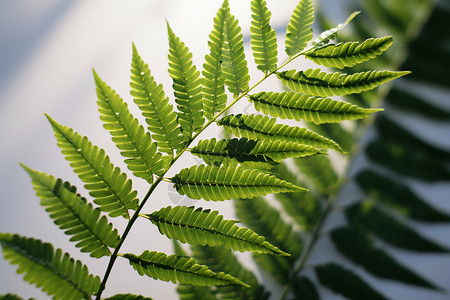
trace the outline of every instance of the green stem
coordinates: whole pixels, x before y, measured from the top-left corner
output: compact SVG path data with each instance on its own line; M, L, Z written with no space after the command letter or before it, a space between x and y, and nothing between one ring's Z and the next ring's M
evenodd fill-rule
M211 118L190 140L183 149L179 151L175 157L174 157L170 166L161 176L157 178L150 188L137 209L131 218L126 227L116 248L111 256L101 284L95 298L96 300L100 300L110 274L119 253L121 247L128 235L132 227L139 216L140 212L153 192L161 181L165 181L164 175L167 173L182 154L187 151L190 145L202 132L218 118L236 103L270 76L275 73L303 53L300 53L294 56L293 56L275 70L268 73L260 80L237 97L223 109Z

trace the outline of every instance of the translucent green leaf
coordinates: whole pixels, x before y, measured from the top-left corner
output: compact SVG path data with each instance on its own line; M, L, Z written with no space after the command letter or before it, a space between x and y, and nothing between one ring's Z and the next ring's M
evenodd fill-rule
M138 206L137 192L132 190L132 183L127 178L126 174L122 173L119 168L114 167L104 150L93 145L87 138L82 136L75 132L70 128L59 124L48 116L47 117L54 130L58 145L74 170L85 184L85 188L90 191L90 195L95 198L94 202L99 205L101 210L107 212L113 217L122 216L129 219L128 209L136 210Z
M240 114L236 115L230 115L225 117L218 121L218 125L223 126L226 131L239 137L243 137L254 140L277 141L292 142L300 144L308 145L319 148L332 149L341 152L343 151L338 144L331 140L323 137L305 128L295 127L291 127L287 125L280 124L276 124L277 119L259 115L245 115Z
M169 73L173 81L173 88L175 92L175 100L180 113L178 114L183 136L185 141L190 141L192 137L193 133L197 132L204 124L202 97L201 91L202 89L200 75L192 61L192 55L189 50L185 45L173 32L167 23L169 38Z
M330 235L333 242L340 253L355 263L361 266L374 275L379 277L398 281L413 285L419 286L432 289L437 289L437 287L433 284L419 276L399 263L384 251L374 246L372 242L361 232L353 228L340 227L332 231ZM355 254L355 249L358 249L356 256Z
M279 256L272 256L260 254L252 254L253 259L260 269L264 270L267 274L277 282L283 286L289 279L289 274L293 265L293 262L285 257Z
M337 95L346 95L370 90L390 81L410 73L409 71L372 71L357 73L350 75L342 74L338 72L334 73L330 73L322 72L321 69L307 69L309 70L296 72L295 70L286 71L277 73L278 78L281 79L284 84L294 91L306 94L323 97Z
M301 0L294 11L287 27L286 35L285 50L288 56L292 56L302 51L306 46L308 42L312 39L313 35L311 26L314 21L314 10L313 5L311 0Z
M94 76L97 88L99 111L101 114L101 119L104 123L103 127L110 132L113 140L121 151L121 155L127 158L125 161L129 170L133 171L134 175L143 179L152 185L153 179L153 174L161 175L165 169L161 158L161 154L156 152L157 148L156 144L152 142L150 135L129 112L127 104L121 99L119 95L102 81L94 70Z
M351 14L344 23L340 24L339 24L335 27L325 31L321 33L319 37L311 43L316 47L313 48L318 48L323 46L327 44L332 40L336 38L340 30L341 30L353 20L353 19L361 12L357 11Z
M289 255L269 243L261 236L249 229L236 226L235 221L229 220L224 220L218 211L204 210L200 208L182 206L178 206L173 208L169 206L146 216L156 225L161 233L168 236L169 238L178 240L183 243L188 243L192 245L224 246L240 252L249 251L263 253L282 255Z
M267 8L265 0L252 0L251 4L252 16L251 29L250 27L251 37L251 44L256 65L258 69L266 73L277 69L277 56L278 54L277 49L276 32L270 25L271 12Z
M174 283L188 284L192 285L201 286L226 285L238 285L248 287L248 285L228 274L222 272L218 273L215 273L206 267L196 263L194 259L186 256L169 255L169 256L163 253L154 251L145 251L139 256L132 254L123 254L123 257L129 260L130 264L141 276L146 275L155 279L159 279L165 281L170 281Z
M86 266L70 257L68 253L63 253L61 249L54 250L53 245L31 238L23 237L16 235L0 233L0 242L2 246L5 259L9 260L11 264L18 265L17 273L24 274L24 280L40 288L54 299L74 300L87 299L92 295L96 293L100 285L100 278L90 275Z
M321 284L327 287L333 291L344 296L349 299L354 300L389 300L387 298L375 290L358 276L346 269L334 263L328 263L315 267L315 272Z
M120 238L116 229L114 229L105 216L100 217L100 209L95 209L82 197L76 193L76 188L72 186L68 182L64 182L60 179L56 179L52 176L38 172L28 167L21 165L31 177L37 196L41 198L41 205L45 207L50 216L59 227L67 234L72 236L70 240L78 243L74 246L80 247L82 252L89 252L91 256L97 258L111 255L109 247L115 248L119 242Z
M106 300L152 300L152 298L150 298L138 295L126 294L118 294L111 297L106 298Z
M219 201L235 198L251 198L255 196L265 195L273 193L301 191L305 189L296 186L290 183L279 179L274 176L254 170L250 170L234 164L230 164L219 167L200 165L184 169L171 179L175 187L180 194L185 195L193 199L201 199Z
M294 119L298 121L303 120L317 124L328 123L337 123L346 120L362 119L375 112L383 110L381 109L366 109L341 101L334 100L329 98L319 98L293 92L284 92L280 93L268 92L260 92L260 93L249 96L250 101L254 103L256 110L261 111L265 114L269 114L274 117L278 117L282 119Z
M256 141L244 138L238 139L229 139L216 141L214 138L210 140L202 140L198 142L197 146L191 149L191 153L202 158L209 165L219 165L225 162L237 162L244 166L254 167L269 168L287 158L292 157L300 157L316 155L323 153L317 149L307 145L303 145L291 142L275 141L268 142L260 140Z
M446 222L450 222L450 215L446 214L442 209L435 208L431 206L426 202L415 194L410 188L393 178L384 176L377 172L370 170L365 170L356 175L356 181L362 189L374 199L388 204L403 214L413 219L433 223Z
M296 158L294 161L296 165L305 176L306 179L310 185L314 190L320 194L324 195L328 195L332 194L335 190L337 186L338 180L338 176L332 165L329 157L325 156L319 156L315 157Z
M328 45L306 52L305 57L317 63L326 67L333 67L338 68L351 67L355 65L371 59L379 55L389 48L392 45L393 41L392 37L388 36L387 37L377 38L370 38L361 43L357 42L350 42L340 43L336 45Z
M270 294L263 286L259 284L256 276L242 265L232 251L226 248L222 247L196 246L192 246L191 248L195 258L198 263L206 265L214 272L218 272L222 271L235 277L242 281L247 283L250 287L248 288L240 286L217 286L217 292L219 299L228 300L268 300ZM271 257L282 257L280 256L264 255Z
M209 36L209 40L208 44L210 53L205 56L205 61L202 72L203 76L202 82L203 86L202 90L203 98L203 103L204 115L210 121L214 115L222 110L226 107L227 98L225 94L224 80L221 67L222 63L222 49L224 45L225 12L228 8L228 3L226 0L222 6L218 11L214 19L214 26Z
M349 152L355 140L354 132L351 130L343 126L339 123L330 123L322 124L318 125L311 122L306 125L309 129L329 139L333 140L339 144L345 152Z
M222 69L225 82L229 90L235 97L240 93L248 89L250 77L248 73L247 61L246 61L244 52L243 39L240 26L238 25L238 21L230 12L228 1L224 1L223 10L225 15L224 38L224 42L222 52Z
M158 145L158 149L163 152L173 155L174 150L179 150L183 148L183 144L181 132L178 122L177 115L173 110L168 98L166 98L161 84L157 84L150 72L148 65L143 62L133 43L133 55L131 73L131 94L134 98L134 102L137 104L143 115L148 126L148 130L152 133L152 139L156 141Z
M218 298L212 292L210 287L202 287L187 285L178 285L177 289L176 289L178 296L180 300L217 300Z
M370 232L392 245L412 251L425 252L448 253L449 250L433 241L424 237L414 230L378 206L371 201L363 201L365 202L355 204L345 209L346 218L354 226Z

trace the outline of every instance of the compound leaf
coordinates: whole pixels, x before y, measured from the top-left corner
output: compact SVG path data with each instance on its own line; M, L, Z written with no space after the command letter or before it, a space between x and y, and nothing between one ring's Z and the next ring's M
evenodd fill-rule
M104 150L93 145L87 138L80 135L69 128L58 123L47 116L54 130L58 145L74 170L82 181L86 183L85 188L90 191L90 195L95 198L94 202L99 205L101 210L107 212L113 217L122 216L129 219L128 209L136 210L138 206L137 192L132 190L132 183L127 178L126 174L121 172L119 168L114 167Z
M260 139L268 142L273 141L279 141L292 142L300 144L308 145L319 148L332 149L341 152L343 152L339 145L333 141L317 134L304 128L296 127L292 127L282 124L276 124L277 119L259 115L245 115L239 114L237 115L230 115L225 117L218 121L218 125L223 126L226 131L240 137L256 140Z
M230 164L219 167L200 165L184 169L171 179L179 194L186 195L193 199L201 199L219 201L235 198L251 198L255 196L265 195L273 193L301 191L305 189L296 186L290 183L279 179L274 176L254 170L250 170L234 164Z
M266 73L277 69L277 56L278 54L277 49L276 32L270 25L271 12L267 8L265 0L252 0L251 4L252 16L251 29L250 27L251 37L251 44L256 65L258 69Z
M223 272L215 273L205 266L197 264L194 259L186 256L169 255L169 256L163 253L154 251L145 251L139 256L127 253L123 255L141 276L146 275L155 279L159 279L165 281L170 281L174 283L188 284L198 286L229 285L236 285L248 287L249 286L232 276Z
M164 170L163 162L161 159L162 155L157 152L157 144L153 143L149 133L144 130L144 129L129 111L126 103L122 100L118 94L102 81L94 70L94 76L97 88L99 111L101 114L101 119L104 123L103 127L110 132L113 140L121 151L121 155L127 158L125 162L134 175L145 180L152 185L153 179L153 174L161 175Z
M293 92L284 92L280 93L268 92L260 92L260 93L249 96L250 101L254 103L256 110L261 111L265 114L269 114L274 117L278 117L282 119L294 119L297 121L303 120L317 124L330 123L337 123L346 120L362 119L375 112L380 111L380 109L366 109L341 101L334 100L329 98L319 98Z
M175 92L175 100L180 113L178 114L183 136L185 141L190 141L192 137L193 133L197 132L203 125L204 121L203 112L202 96L201 91L202 89L200 75L192 61L192 55L189 50L185 45L173 32L167 23L169 38L169 74L173 80L173 88Z
M152 133L152 138L157 142L158 148L161 152L165 152L172 156L175 150L179 150L183 148L183 144L181 132L178 122L177 115L173 110L173 106L169 103L169 99L165 97L164 91L162 85L156 83L147 64L142 60L138 53L133 43L133 53L131 73L131 94L134 98L134 101L141 111L148 126L148 130Z
M306 58L326 67L333 67L338 68L351 67L355 65L371 59L382 53L392 45L393 41L392 37L388 36L387 37L377 38L370 38L361 43L357 42L348 42L323 46L323 47L312 50L305 53Z
M302 51L306 46L308 42L312 39L313 35L311 26L314 21L314 10L312 0L301 0L294 11L288 24L286 34L285 50L288 56L292 56Z
M236 226L235 221L229 220L224 220L218 211L204 210L200 208L182 206L172 207L169 206L146 216L150 220L157 226L160 232L170 238L178 240L183 243L188 243L192 245L224 246L240 252L249 251L263 253L282 255L289 255L266 241L265 238L246 228Z
M296 72L295 70L286 71L277 73L278 78L281 79L284 84L294 91L315 96L323 97L337 95L346 95L370 90L375 88L380 85L410 73L409 71L370 71L357 73L350 75L342 74L338 72L332 73L327 73L320 70L322 69L307 69L309 70Z
M95 294L100 286L100 278L89 274L87 267L83 265L80 261L76 261L60 249L54 250L53 245L31 238L23 237L16 235L0 233L0 242L3 248L4 257L13 264L18 265L17 273L24 274L24 279L30 283L34 284L55 299L74 300L91 298L91 295Z
M111 255L109 247L116 248L120 238L118 233L103 215L100 219L100 211L98 208L94 209L86 200L76 193L76 188L72 186L68 182L64 182L60 179L56 179L52 176L34 170L24 165L21 165L31 177L37 196L41 198L41 205L45 206L51 217L58 226L65 231L65 233L72 236L70 240L77 242L76 247L80 247L82 252L89 252L91 256L97 258Z

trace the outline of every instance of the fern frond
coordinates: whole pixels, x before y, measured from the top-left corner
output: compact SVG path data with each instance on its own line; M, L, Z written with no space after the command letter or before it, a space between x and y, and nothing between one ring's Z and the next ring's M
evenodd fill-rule
M107 212L113 217L122 216L129 219L128 209L136 210L138 206L137 192L132 190L132 183L127 178L126 174L122 173L119 168L114 167L104 150L93 145L87 138L82 136L75 132L70 128L59 124L48 116L47 117L54 130L58 145L74 170L85 184L85 188L90 191L90 195L95 198L94 202L99 205L101 210Z
M245 58L243 42L243 37L241 32L241 28L238 24L238 20L230 13L230 9L227 0L225 0L222 8L225 15L225 21L223 35L224 33L224 42L222 50L222 70L226 86L227 84L228 89L235 97L243 91L248 90L250 77L248 73L249 71L247 66L247 62Z
M270 25L270 21L271 13L266 6L266 1L262 0L251 0L252 19L250 31L251 33L251 44L256 65L258 69L266 73L277 69L277 54L278 56L277 47L276 32Z
M323 195L328 195L332 193L335 189L338 182L338 176L335 171L328 156L318 156L316 157L312 157L298 158L294 160L295 163L300 170L306 177L308 182L314 190Z
M250 228L264 236L270 243L291 254L293 260L299 256L303 246L302 239L293 231L292 226L284 221L277 210L267 203L263 197L256 197L251 199L235 199L234 203L238 219L240 220Z
M187 285L178 285L177 289L176 290L180 300L218 300L218 299L214 293L212 292L210 287L203 287Z
M169 99L165 97L162 85L158 85L151 74L148 65L141 59L133 43L133 53L131 73L131 94L134 98L134 101L141 111L148 126L148 130L152 133L152 139L156 141L160 151L167 153L172 157L175 150L179 150L183 148L183 144L181 132L178 122L177 115L173 110L172 104L169 103Z
M138 295L128 294L118 294L111 297L106 298L106 300L152 300L152 298L150 298Z
M339 24L335 27L325 31L321 33L319 37L311 43L314 45L314 49L321 47L327 44L332 40L336 38L340 30L341 30L353 20L353 19L361 12L358 11L354 12L348 17L344 23L340 24Z
M18 235L0 233L0 242L2 246L5 259L10 260L11 264L18 265L17 273L24 274L24 279L40 288L49 295L52 295L54 299L74 300L85 299L89 299L91 295L96 293L100 285L100 278L90 275L86 266L82 265L81 261L76 261L60 249L55 250L51 244L47 243L31 238L22 237Z
M242 265L232 251L226 248L222 247L196 246L191 246L192 251L195 258L198 263L208 266L212 271L217 272L222 271L233 276L250 285L250 287L246 288L239 286L217 286L217 292L219 299L228 300L268 300L270 294L264 287L259 284L257 279L254 274ZM267 255L270 257L281 257L279 256Z
M189 50L185 45L173 32L167 23L169 38L169 74L173 80L173 87L175 94L175 99L179 113L178 114L184 141L190 141L194 133L198 131L204 124L202 97L202 89L200 75L192 61L192 55Z
M128 253L123 255L141 276L146 275L155 279L159 279L165 281L170 281L174 283L188 284L192 285L201 286L226 285L236 285L248 287L248 285L228 274L221 272L216 274L205 266L197 264L193 258L184 256L170 255L168 256L164 253L153 251L145 251L139 256Z
M289 255L269 243L261 236L249 229L236 226L235 221L229 220L224 220L218 211L203 210L200 208L182 206L172 207L169 206L146 216L150 221L157 226L160 232L169 238L178 240L183 243L188 243L192 245L224 246L240 252L248 251L280 255Z
M373 245L366 235L353 228L340 227L332 231L330 235L334 244L340 253L355 263L360 265L372 274L373 274L379 277L398 281L409 284L432 289L438 289L435 285L419 276L399 263L384 251ZM354 249L358 248L358 254L355 255Z
M370 170L364 170L357 175L356 180L360 187L369 195L376 200L384 202L408 217L417 220L434 223L445 222L450 222L450 216L443 211L431 206L425 201L414 193L409 187L392 178L387 177L377 172Z
M373 113L383 109L366 109L341 101L334 100L329 98L319 98L293 92L284 92L280 93L268 92L260 92L260 93L249 96L250 101L254 103L256 110L261 111L265 114L269 114L274 117L278 117L282 119L294 119L297 121L303 120L317 124L328 123L337 123L346 120L362 119Z
M277 119L259 115L245 115L240 114L236 115L230 115L223 118L217 122L218 125L223 126L226 131L240 137L256 140L261 139L269 142L272 141L279 141L292 142L300 144L308 145L319 148L332 149L341 152L343 151L338 144L331 140L323 137L305 128L295 127L291 127L287 125L280 124L276 124Z
M301 0L295 9L291 17L287 27L286 35L285 50L288 56L292 56L296 54L301 52L306 46L308 42L312 39L313 35L311 26L314 21L314 10L313 5L311 0Z
M309 70L296 72L295 70L286 71L277 73L278 78L281 79L284 84L294 91L311 95L323 97L337 95L346 95L370 90L390 81L410 73L409 71L372 71L357 73L350 75L342 74L338 72L334 73L330 73L322 72L321 69L307 69Z
M161 175L164 171L164 167L161 154L157 152L157 144L153 143L150 136L128 110L127 104L122 100L118 94L102 81L94 70L94 76L97 88L99 111L101 114L101 119L104 123L103 127L110 132L113 140L121 151L121 155L127 158L125 161L129 170L136 176L145 180L151 185L153 182L153 174Z
M279 179L274 176L254 170L245 169L239 165L230 164L219 167L200 165L184 169L171 179L179 194L186 195L193 199L201 199L219 201L235 198L251 198L255 196L266 195L270 193L290 192L306 190L290 183Z
M208 44L210 52L209 54L205 56L205 61L202 73L203 76L202 81L203 86L202 90L203 98L203 103L204 115L210 121L214 115L222 110L226 107L227 97L225 94L225 82L223 76L221 67L222 65L222 49L224 45L225 10L229 4L225 1L222 7L218 11L214 19L214 26L209 36L209 40Z
M219 165L225 162L237 162L244 166L269 168L287 158L292 157L302 157L315 155L324 153L313 147L290 142L276 141L268 142L260 140L256 141L244 138L238 139L229 139L216 141L214 138L210 140L201 140L195 147L191 149L191 153L202 158L208 165Z
M315 272L321 284L327 287L333 291L344 296L349 299L354 300L390 300L375 290L363 280L361 278L350 271L334 263L328 263L315 267Z
M68 182L64 182L60 179L56 179L52 176L34 170L24 165L21 165L31 177L37 196L41 198L41 205L45 207L50 216L59 227L65 231L65 233L72 236L70 241L78 242L75 246L80 247L82 252L89 252L91 256L97 258L111 255L109 247L115 248L119 242L120 238L116 229L114 229L105 216L100 217L100 209L95 209L82 197L76 193L76 188L72 186Z
M397 247L412 251L442 253L448 253L450 250L435 242L426 238L411 228L371 201L363 201L365 202L358 203L346 208L345 212L347 220L349 221L352 226L356 227L375 235L386 242Z
M304 56L318 64L328 67L342 68L351 67L355 65L371 59L379 55L389 48L392 45L393 41L392 37L388 36L380 38L370 38L361 43L357 42L352 42L340 43L336 45L328 45L306 52Z

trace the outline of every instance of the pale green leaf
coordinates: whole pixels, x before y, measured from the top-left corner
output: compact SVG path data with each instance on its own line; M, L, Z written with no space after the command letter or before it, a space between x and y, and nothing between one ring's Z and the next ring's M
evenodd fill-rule
M255 196L264 195L271 193L300 191L305 190L290 183L279 179L274 176L254 170L250 170L234 164L230 164L219 167L200 165L184 169L171 179L175 187L180 194L185 195L193 199L201 199L219 201L235 198L251 198Z
M285 50L288 56L292 56L296 54L301 52L306 46L308 42L312 39L313 35L311 26L314 21L314 10L312 0L300 0L300 1L293 13L287 26L286 35Z
M202 210L201 208L195 209L195 207L178 206L173 208L169 206L146 216L149 219L157 226L160 232L169 238L178 240L183 243L188 243L192 245L224 246L240 252L249 251L263 253L282 255L289 255L269 243L261 236L249 229L236 226L235 221L229 220L224 220L218 211Z
M322 69L307 69L309 70L296 72L295 70L286 71L277 73L278 78L281 79L284 84L294 91L315 96L323 97L337 95L346 95L371 90L380 85L410 73L409 71L372 71L357 73L350 75L343 74L338 72L334 73L327 73L320 70Z

